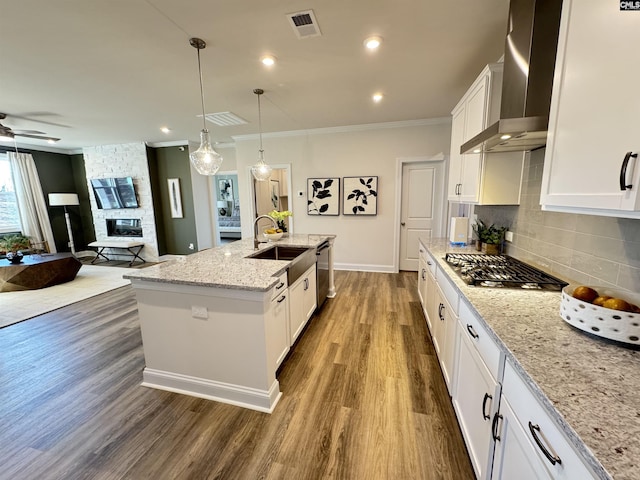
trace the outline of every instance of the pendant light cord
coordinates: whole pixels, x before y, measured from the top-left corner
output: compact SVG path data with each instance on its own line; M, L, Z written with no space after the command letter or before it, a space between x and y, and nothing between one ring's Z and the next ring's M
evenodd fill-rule
M259 131L260 147L260 151L263 152L262 132L261 113L261 105L260 98L261 94L257 94L258 99L258 103L259 119Z
M198 67L199 73L199 77L201 96L202 115L203 121L203 130L207 131L206 127L205 106L204 94L203 89L203 79L201 66L200 55L200 48L197 48Z

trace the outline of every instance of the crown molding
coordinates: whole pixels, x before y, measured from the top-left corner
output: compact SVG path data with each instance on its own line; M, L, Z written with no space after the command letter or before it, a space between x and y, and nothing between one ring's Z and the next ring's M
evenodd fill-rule
M273 138L328 134L335 133L342 133L385 129L437 125L451 123L451 117L437 117L435 118L377 123L331 127L327 127L311 129L287 131L264 133L262 134L263 138ZM232 136L234 141L251 140L259 138L259 134L248 134L246 135L240 135Z

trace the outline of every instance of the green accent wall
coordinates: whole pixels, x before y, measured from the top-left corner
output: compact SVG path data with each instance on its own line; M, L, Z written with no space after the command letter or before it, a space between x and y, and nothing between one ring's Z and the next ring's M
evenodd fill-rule
M30 153L34 160L40 181L46 205L48 205L48 193L78 193L81 206L71 206L67 207L69 213L75 245L77 251L85 249L87 242L87 232L93 237L93 223L86 193L86 180L84 180L84 197L79 188L77 178L84 176L84 164L82 155L71 155L33 150L21 148L17 150L22 153ZM70 251L63 207L47 207L57 250L62 253ZM13 149L5 148L0 148L1 152L13 151ZM83 213L84 209L88 209L88 217ZM83 171L77 171L80 165Z
M159 255L174 254L178 255L191 254L198 250L194 207L189 158L187 147L172 147L149 148L147 153L149 166L158 240ZM168 193L167 178L178 178L180 182L183 218L172 218ZM194 244L194 250L189 250L189 244Z

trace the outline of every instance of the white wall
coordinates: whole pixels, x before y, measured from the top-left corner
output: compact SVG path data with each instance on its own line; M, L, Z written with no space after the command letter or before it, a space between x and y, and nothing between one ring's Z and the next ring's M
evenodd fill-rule
M145 144L140 142L127 144L90 147L83 148L83 153L88 186L89 191L92 192L90 179L117 177L132 177L139 203L139 208L131 209L118 209L108 210L98 209L93 192L90 197L96 240L113 240L142 241L146 244L141 253L142 257L149 261L158 261L158 247L149 170ZM117 237L107 237L106 218L115 219L126 219L130 218L141 219L143 238Z
M266 162L270 164L291 164L292 181L289 208L293 213L294 233L322 233L336 234L335 251L336 268L378 271L394 271L394 240L395 230L401 228L395 224L396 180L396 161L397 157L432 156L441 152L448 154L450 146L450 121L438 119L418 125L408 125L404 123L362 126L342 129L327 129L263 135ZM347 176L378 176L378 216L359 217L355 216L309 216L306 212L306 202L307 178L342 177ZM250 221L249 168L256 161L258 146L257 136L236 137L236 157L241 198L242 231L245 238L253 235ZM303 198L297 195L298 190L304 192Z

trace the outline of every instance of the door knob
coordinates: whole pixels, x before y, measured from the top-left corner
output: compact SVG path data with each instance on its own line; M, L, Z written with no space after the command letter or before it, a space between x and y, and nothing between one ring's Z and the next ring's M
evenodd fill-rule
M401 226L405 227L404 226L406 225L405 222L401 222Z

